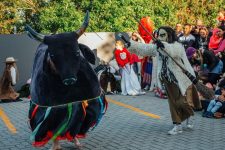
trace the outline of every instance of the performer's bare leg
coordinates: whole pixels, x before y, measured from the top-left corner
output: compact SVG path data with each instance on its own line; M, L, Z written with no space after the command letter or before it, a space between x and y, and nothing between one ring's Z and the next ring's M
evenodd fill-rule
M58 140L54 140L53 143L53 144L50 150L62 150L61 146L60 145Z
M84 146L79 142L78 138L75 137L74 142L75 146L79 148L82 148Z

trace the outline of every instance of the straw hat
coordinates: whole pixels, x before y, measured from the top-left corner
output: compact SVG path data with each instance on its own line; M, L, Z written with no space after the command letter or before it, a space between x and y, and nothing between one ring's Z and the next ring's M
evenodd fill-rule
M5 61L5 63L13 63L17 61L17 60L12 57L7 57Z

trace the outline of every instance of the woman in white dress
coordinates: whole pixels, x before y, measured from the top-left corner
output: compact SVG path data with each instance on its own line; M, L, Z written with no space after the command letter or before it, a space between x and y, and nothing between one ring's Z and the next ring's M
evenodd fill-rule
M116 49L114 53L115 54L115 58L121 70L121 74L122 78L121 81L121 85L122 95L130 95L134 96L137 95L144 94L146 93L141 91L141 87L136 74L135 73L130 63L131 54L130 53L124 46L123 42L121 41L117 41L116 44Z

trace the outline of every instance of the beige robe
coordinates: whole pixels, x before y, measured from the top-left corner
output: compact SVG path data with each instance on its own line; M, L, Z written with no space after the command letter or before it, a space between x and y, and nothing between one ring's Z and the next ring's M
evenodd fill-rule
M1 76L0 85L0 100L15 100L19 97L19 93L18 93L13 89L12 84L12 78L11 76L10 69L7 69L4 73L2 77ZM4 90L3 87L5 84L6 86L6 87Z

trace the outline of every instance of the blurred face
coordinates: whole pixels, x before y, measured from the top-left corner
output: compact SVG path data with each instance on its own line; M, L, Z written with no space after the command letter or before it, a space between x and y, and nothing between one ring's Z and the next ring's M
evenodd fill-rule
M199 31L199 33L202 38L206 38L207 36L207 32L206 31L202 29L202 30Z
M216 34L217 34L218 37L223 37L224 31L221 29L219 29Z
M196 52L193 54L193 58L197 58L198 56Z
M187 25L184 27L184 33L185 35L189 35L191 31L191 26Z
M138 37L134 34L132 34L132 38L131 36L132 40L137 41L138 39Z
M160 41L164 41L167 42L168 40L168 36L167 32L163 29L160 29L158 34L158 38Z
M181 32L182 30L182 25L181 24L177 24L175 30L176 28L176 32Z
M116 43L116 48L120 50L123 50L124 46L122 42L118 41Z
M222 95L224 95L225 97L225 89L223 88L221 89Z
M199 28L195 28L194 31L197 35L199 32Z

